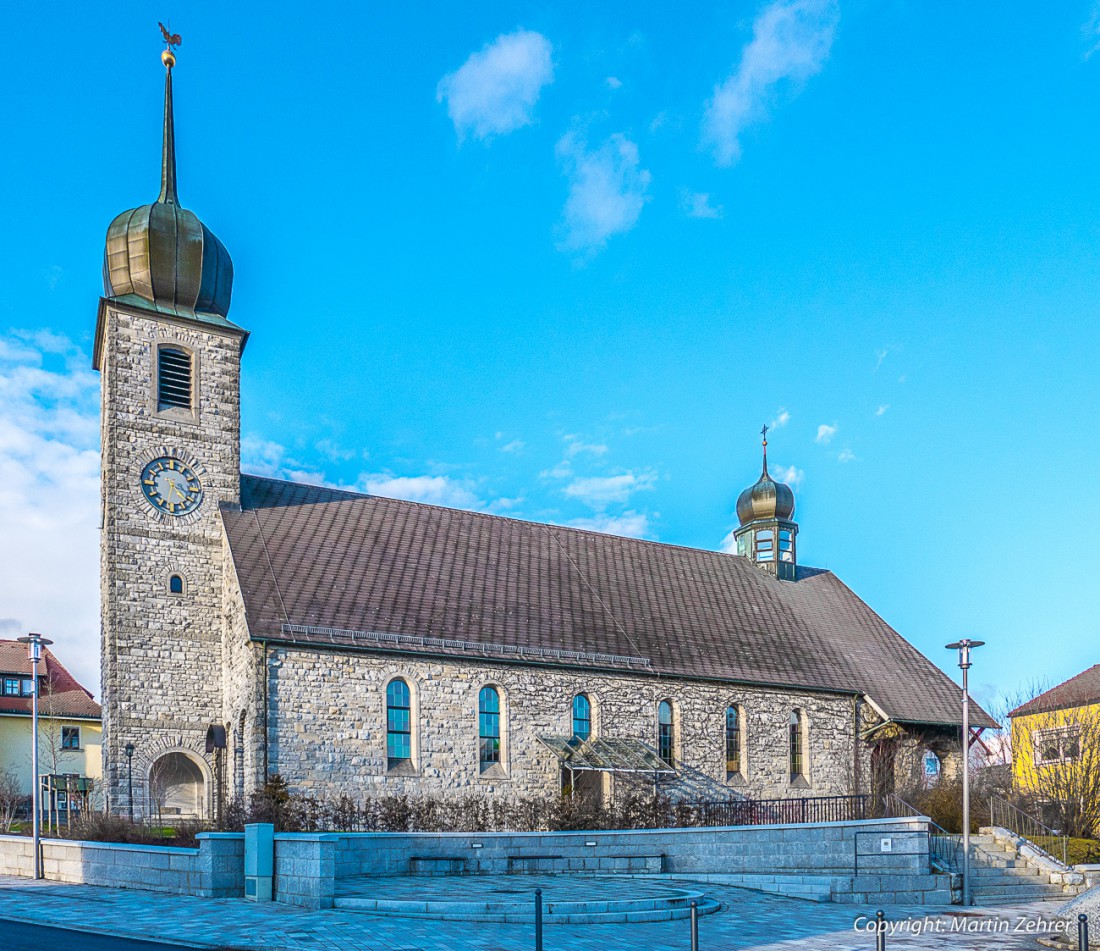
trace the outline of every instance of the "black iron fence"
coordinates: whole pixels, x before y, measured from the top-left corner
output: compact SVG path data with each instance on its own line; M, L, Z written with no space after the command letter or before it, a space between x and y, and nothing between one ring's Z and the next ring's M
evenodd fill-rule
M696 821L690 824L702 826L770 825L781 824L850 821L867 819L869 811L869 797L864 795L851 796L811 797L763 800L737 800L700 802L687 804Z

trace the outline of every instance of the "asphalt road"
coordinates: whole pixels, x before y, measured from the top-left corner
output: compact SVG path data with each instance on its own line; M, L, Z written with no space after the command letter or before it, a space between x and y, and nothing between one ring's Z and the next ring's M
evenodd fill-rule
M82 951L170 951L174 949L192 949L193 946L137 940L121 937L86 933L76 929L64 929L30 924L0 918L0 947L5 951L40 951L44 948L78 948Z

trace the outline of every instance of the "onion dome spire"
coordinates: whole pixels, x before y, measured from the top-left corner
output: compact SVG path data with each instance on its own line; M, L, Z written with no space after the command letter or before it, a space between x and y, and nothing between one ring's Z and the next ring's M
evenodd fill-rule
M799 529L793 518L795 507L794 493L789 486L774 480L768 472L767 459L767 425L762 430L763 463L761 475L756 483L742 491L735 506L740 527L734 531L738 553L753 560L758 566L784 580L796 580L795 537Z
M160 194L155 202L125 212L115 218L108 229L104 261L104 296L163 312L225 324L231 297L233 273L232 261L224 246L193 212L180 207L177 188L172 73L176 60L173 50L182 42L178 34L171 34L161 24L166 46L160 57L166 70Z

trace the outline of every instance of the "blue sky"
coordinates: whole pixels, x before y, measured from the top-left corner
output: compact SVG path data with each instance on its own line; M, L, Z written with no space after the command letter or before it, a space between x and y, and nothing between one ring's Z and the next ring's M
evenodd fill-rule
M142 3L8 8L1 33L0 176L7 236L0 262L0 517L9 569L0 578L0 635L43 629L88 683L97 680L97 380L89 365L105 230L114 214L157 196L162 95L158 15L184 36L175 79L180 198L225 242L237 267L231 317L252 332L242 373L246 470L715 549L732 529L735 496L759 474L758 429L770 422L772 467L796 488L801 561L830 568L937 663L953 663L941 645L962 635L986 639L973 676L984 696L1033 680L1060 681L1097 661L1100 502L1090 483L1100 464L1095 373L1100 255L1100 58L1096 8L1088 4L779 1L723 4L467 4L399 5L179 4L151 15Z

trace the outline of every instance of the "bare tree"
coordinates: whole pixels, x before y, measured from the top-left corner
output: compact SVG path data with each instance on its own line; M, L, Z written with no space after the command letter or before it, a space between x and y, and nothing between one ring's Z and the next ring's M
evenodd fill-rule
M174 781L170 764L167 758L161 758L154 763L150 771L147 786L147 796L150 812L157 817L158 822L162 820L164 810Z
M12 769L0 769L0 828L5 834L12 830L19 808L28 799L21 791L17 775Z
M1040 712L1017 718L1014 731L1015 756L1019 759L1013 772L1020 792L1037 801L1065 834L1078 837L1089 837L1100 832L1100 706L1095 705Z

